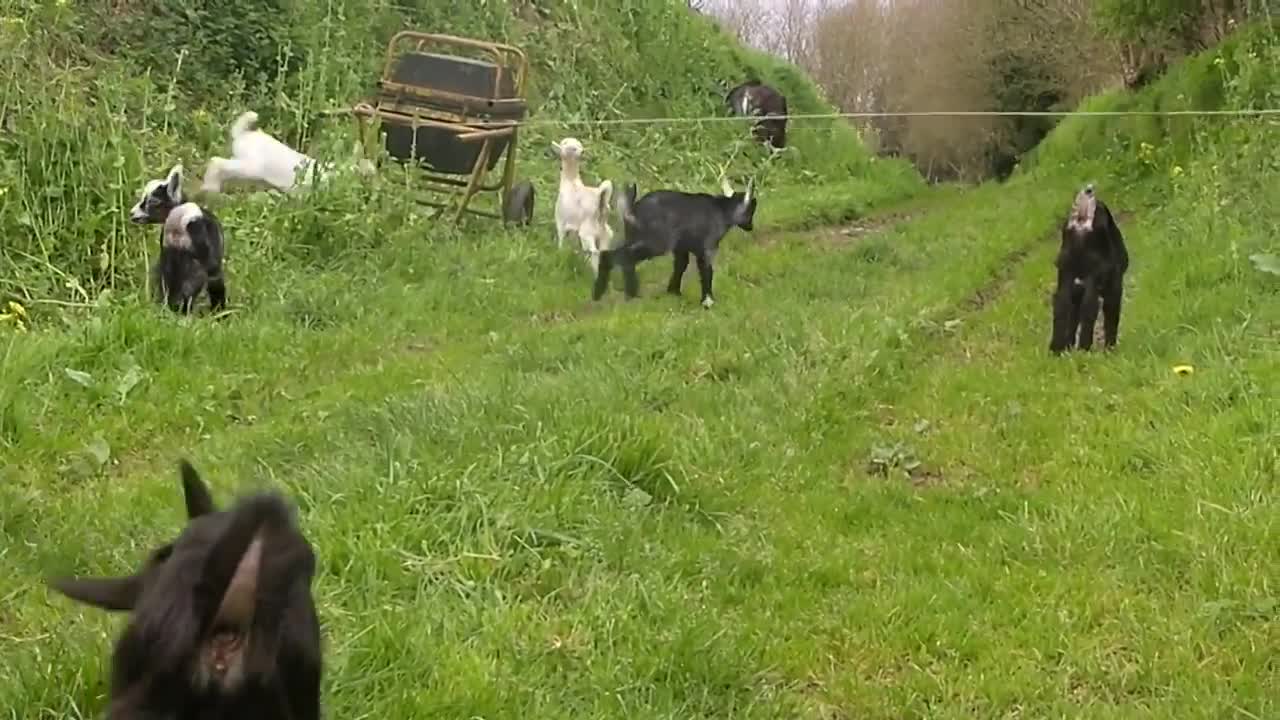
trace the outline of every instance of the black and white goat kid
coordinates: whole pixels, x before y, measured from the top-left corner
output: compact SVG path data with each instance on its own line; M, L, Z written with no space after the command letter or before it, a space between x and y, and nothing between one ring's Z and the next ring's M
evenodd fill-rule
M111 611L131 613L113 651L107 720L181 719L228 720L319 720L322 665L320 629L310 586L316 563L310 544L296 527L292 508L275 492L247 496L226 510L219 510L196 470L183 460L181 470L188 523L175 539L154 549L136 574L111 578L62 577L50 581L51 586L74 600Z
M1061 229L1061 246L1056 259L1057 282L1053 303L1052 335L1049 348L1055 355L1076 346L1083 350L1092 349L1095 325L1100 309L1104 317L1104 344L1108 349L1116 343L1123 299L1123 278L1129 266L1129 256L1121 233L1108 207L1096 196L1094 186L1089 184L1077 194L1070 212Z
M214 312L222 309L226 302L226 289L223 271L224 241L220 223L210 210L194 202L186 201L183 189L183 167L179 164L174 166L165 180L151 180L144 187L141 198L131 210L130 221L141 225L162 225L159 258L153 268L153 282L159 299L163 299L172 310L189 314L196 298L206 289Z
M623 220L624 242L615 249L602 252L592 294L593 300L599 300L606 291L613 265L620 265L624 278L624 292L628 299L638 296L638 280L636 265L646 260L666 254L673 255L673 272L666 290L673 294L680 295L682 278L692 255L698 267L703 307L710 308L714 303L712 283L714 262L721 241L727 232L735 226L751 232L758 200L752 193L753 182L749 181L745 192L735 192L728 181L723 181L724 196L666 190L653 191L636 201L636 185L628 184L619 202L619 210Z

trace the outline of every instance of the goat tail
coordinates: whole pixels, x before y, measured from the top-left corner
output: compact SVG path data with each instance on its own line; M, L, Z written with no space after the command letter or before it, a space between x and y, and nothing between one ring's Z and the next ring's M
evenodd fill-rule
M606 179L602 181L599 187L597 215L602 218L606 217L611 203L613 191L613 186L611 181Z
M239 116L233 123L230 131L230 135L233 140L246 133L257 129L259 119L258 114L254 111L246 111Z
M635 183L633 183L626 186L618 201L618 206L619 212L625 224L635 226L640 224L633 212L633 207L637 192Z

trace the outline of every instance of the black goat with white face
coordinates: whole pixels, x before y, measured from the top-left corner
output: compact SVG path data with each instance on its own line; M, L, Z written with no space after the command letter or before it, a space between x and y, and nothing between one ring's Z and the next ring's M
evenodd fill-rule
M602 252L592 294L593 300L599 300L607 288L611 269L616 264L622 266L625 296L632 299L638 295L637 263L670 253L675 261L667 292L679 295L682 278L692 255L696 261L700 278L703 307L710 308L714 303L712 285L714 260L723 237L735 226L751 232L758 199L752 195L752 182L748 183L745 193L735 192L726 179L723 196L667 190L654 191L637 201L635 184L628 185L618 205L624 226L624 241L619 248Z
M785 96L773 88L756 80L750 80L730 89L725 101L731 114L742 116L758 116L763 117L753 126L753 135L759 142L766 143L776 150L781 150L786 147L787 103Z
M180 464L189 523L176 539L154 550L138 573L119 578L64 578L51 581L52 587L75 600L112 611L133 611L127 626L114 647L108 720L318 720L320 714L321 649L319 625L310 589L316 561L310 545L295 526L292 510L282 497L272 492L248 496L226 510L218 510L198 473L185 461Z
M174 312L189 313L200 292L207 290L213 311L225 307L226 291L223 273L224 245L221 225L212 212L196 203L185 201L182 184L182 165L176 165L165 180L151 180L145 186L140 200L130 211L130 222L142 225L162 224L160 256L153 268L153 282L157 292Z
M1053 304L1053 327L1049 350L1056 355L1077 346L1084 351L1092 348L1095 324L1100 310L1104 316L1104 344L1108 349L1116 344L1123 297L1123 278L1129 266L1129 256L1121 233L1108 207L1096 196L1093 184L1089 184L1077 194L1070 213L1061 230L1061 246L1056 259L1057 283Z

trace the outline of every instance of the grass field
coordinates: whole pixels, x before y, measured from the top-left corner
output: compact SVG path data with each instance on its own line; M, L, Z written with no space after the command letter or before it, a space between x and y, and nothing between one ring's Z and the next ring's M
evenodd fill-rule
M349 270L344 288L305 308L288 299L217 323L159 321L149 308L110 309L61 335L9 340L3 383L23 389L5 415L10 461L0 493L6 592L0 696L13 717L89 717L100 692L111 620L70 606L38 586L40 571L121 572L181 522L174 458L189 453L225 497L242 483L277 482L297 496L322 565L317 583L329 652L327 698L332 717L1005 717L1271 717L1277 710L1276 538L1277 324L1274 283L1202 242L1208 216L1165 222L1149 197L1121 197L1135 263L1120 348L1112 355L1052 360L1045 354L1051 223L1071 189L1023 187L1019 193L991 187L939 199L922 217L858 237L821 233L775 236L762 248L733 238L715 311L657 294L665 266L647 268L642 301L590 307L582 265L547 251L545 236L398 249ZM475 252L493 257L493 276L463 274ZM1195 365L1193 377L1175 377L1172 363Z
M1068 164L1052 143L1035 169L1006 185L844 199L870 212L852 224L802 229L815 197L799 183L762 197L763 222L754 237L734 231L721 254L714 311L698 308L693 276L680 300L661 294L670 261L643 267L641 300L589 302L590 277L581 259L554 252L548 205L527 233L480 222L454 234L399 216L381 223L382 243L350 252L282 247L287 230L318 217L344 230L362 222L357 208L257 197L240 201L238 237L266 237L231 265L231 316L178 320L127 295L86 307L40 307L42 327L0 336L0 707L8 718L93 718L103 709L108 655L119 621L45 590L46 573L124 573L182 522L176 458L190 456L223 501L256 484L287 488L321 564L315 586L325 637L327 718L814 718L1274 718L1280 716L1280 529L1275 480L1280 457L1280 285L1247 258L1276 249L1280 212L1274 123L1214 120L1185 127L1189 153ZM1133 256L1117 350L1052 359L1047 352L1056 223L1085 179L1117 210Z

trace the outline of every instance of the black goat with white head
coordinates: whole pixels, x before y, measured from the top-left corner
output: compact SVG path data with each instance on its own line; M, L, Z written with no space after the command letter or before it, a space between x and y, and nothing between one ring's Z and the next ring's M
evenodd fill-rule
M786 148L787 104L785 96L773 88L756 80L750 80L732 88L726 96L726 103L731 114L742 116L758 116L763 117L753 126L753 135L758 141L769 144L775 151Z
M155 549L137 573L119 578L63 578L50 581L54 588L75 600L112 611L133 611L114 648L107 720L318 720L320 713L321 651L319 625L310 587L316 561L310 545L296 528L291 507L275 492L247 496L228 509L218 510L196 470L184 460L180 466L189 523L176 539Z
M1129 256L1121 233L1108 207L1096 196L1094 186L1090 183L1076 195L1072 208L1061 230L1061 246L1056 259L1057 284L1053 302L1053 326L1049 350L1056 355L1076 346L1085 351L1092 348L1095 325L1100 309L1104 317L1104 344L1108 349L1116 344L1123 296L1123 278L1129 266Z
M619 203L619 210L623 220L624 240L619 248L602 252L592 294L593 300L599 300L607 288L611 269L616 264L622 267L625 297L633 298L638 295L637 263L669 253L673 256L673 272L668 285L668 292L679 295L682 278L692 255L699 271L703 307L710 308L714 303L712 286L714 261L722 238L735 226L751 232L758 198L753 195L751 180L743 193L736 192L725 179L723 196L667 190L653 191L637 201L635 184L628 185Z
M141 198L130 211L130 222L142 225L162 224L160 255L153 269L153 282L158 294L172 310L189 314L197 296L207 290L213 311L223 309L226 301L225 279L223 274L224 242L220 222L210 210L186 199L183 190L183 167L179 164L172 168L165 180L149 180L143 190Z

